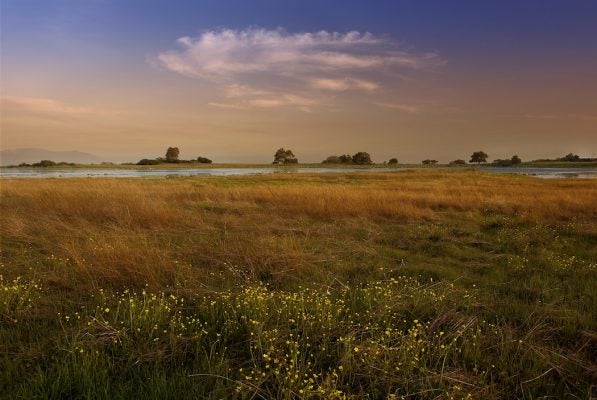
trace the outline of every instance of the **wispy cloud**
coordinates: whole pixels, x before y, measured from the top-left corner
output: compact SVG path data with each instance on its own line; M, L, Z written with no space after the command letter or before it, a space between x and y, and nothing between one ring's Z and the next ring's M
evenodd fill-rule
M260 96L267 95L271 94L271 92L264 90L259 89L246 85L237 84L233 84L225 87L224 92L225 97L230 98L234 98L252 96Z
M338 79L328 78L317 78L308 80L309 85L314 88L338 92L350 90L360 90L368 92L373 92L380 89L380 84L373 82L359 79L349 78Z
M1 98L1 110L8 110L24 111L42 114L77 115L103 114L107 113L106 111L83 107L68 105L62 102L53 99L45 98L23 97L7 96Z
M301 33L289 33L282 29L269 30L260 28L251 28L243 30L226 29L205 31L196 37L182 37L177 40L178 48L158 54L153 63L184 76L207 80L219 85L224 98L245 99L237 102L219 101L212 104L267 108L293 105L300 108L313 107L318 101L313 99L327 92L341 93L346 91L356 90L371 94L382 89L383 85L366 77L396 75L405 70L416 71L435 68L444 64L444 60L434 53L417 53L403 49L397 42L389 38L355 31L344 33L322 31Z
M211 102L207 104L213 107L225 109L246 110L254 108L259 108L263 109L285 107L293 107L305 112L311 112L313 107L321 103L320 100L314 99L292 94L279 94L268 92L263 93L257 91L248 93L262 93L256 96L248 95L234 95L233 102Z
M248 107L241 105L243 104L227 103L213 102L209 102L208 105L214 107L224 109L228 109L243 110L248 109Z
M258 28L251 28L244 30L235 30L227 29L204 32L196 38L184 37L178 39L179 49L159 53L157 59L168 69L188 76L215 79L254 73L274 73L282 75L367 69L375 67L401 67L417 69L439 65L444 63L435 53L414 54L401 49L396 42L367 33L352 32L342 33L322 31L313 33L303 33L291 34L281 29L269 30Z

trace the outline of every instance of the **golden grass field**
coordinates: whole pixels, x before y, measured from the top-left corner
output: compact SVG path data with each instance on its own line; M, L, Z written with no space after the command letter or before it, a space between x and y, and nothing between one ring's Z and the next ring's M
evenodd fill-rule
M2 258L0 270L6 290L2 321L17 320L4 330L0 339L13 338L0 348L11 354L0 363L12 378L0 385L9 396L88 397L90 387L101 397L118 397L132 394L115 376L122 374L143 380L156 368L162 371L163 385L147 388L146 396L156 398L217 398L216 387L224 398L362 398L369 391L372 398L538 398L542 396L589 398L594 395L596 333L597 181L588 179L545 179L467 171L456 172L421 171L384 173L283 174L243 177L217 177L158 179L1 179L0 224ZM97 337L85 344L107 358L98 365L87 359L56 359L50 356L87 331L83 327L56 325L57 313L83 313L79 307L95 304L90 294L136 292L164 293L188 300L213 296L224 302L256 285L266 284L265 307L273 307L307 288L317 301L340 301L333 295L352 297L352 288L384 281L375 303L392 309L391 316L384 316L379 338L369 340L366 332L379 328L351 325L339 336L351 338L349 351L333 340L334 356L321 358L327 351L319 349L313 360L294 361L315 374L319 389L295 388L295 381L279 380L264 368L271 351L255 356L256 347L232 355L230 348L245 340L243 327L231 334L217 366L192 363L199 356L189 349L178 354L164 344L161 349L133 343L119 356ZM416 330L428 330L424 340L440 340L438 325L451 337L464 337L464 315L484 339L467 357L443 354L443 347L428 347L440 357L426 368L402 373L387 350L398 343L380 340L395 333L406 339ZM50 390L49 378L67 363L105 368L110 379L104 382L89 369L95 383L85 389L69 369ZM413 314L418 306L384 302L380 293L409 292L405 286L385 287L390 278L407 280L409 287L422 289L420 315ZM298 334L279 320L263 331L263 341L277 342L286 336L272 337L274 331ZM193 387L192 374L209 374L211 383ZM163 364L152 353L177 354L175 364ZM349 318L375 324L353 307ZM53 334L50 344L33 333L42 330ZM373 349L362 360L353 358L361 347ZM33 377L25 373L33 361L41 366ZM96 314L82 318L92 324L101 320ZM391 374L382 383L373 379L375 374ZM29 281L44 289L37 298ZM27 302L18 296L34 299L32 307L17 306ZM108 295L100 307L115 308ZM436 282L452 289L436 293ZM138 362L148 368L134 376ZM244 301L255 301L256 292L250 292ZM524 339L527 350L512 345ZM462 300L464 292L474 296L474 301ZM337 314L338 327L347 321ZM251 370L251 379L238 369ZM309 325L311 334L317 336L315 326ZM187 366L182 373L176 363ZM301 346L300 355L310 352Z

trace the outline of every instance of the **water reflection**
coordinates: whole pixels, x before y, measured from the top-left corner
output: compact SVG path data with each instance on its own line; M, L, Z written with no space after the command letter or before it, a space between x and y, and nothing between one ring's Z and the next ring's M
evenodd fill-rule
M154 177L209 176L236 176L281 173L340 173L359 172L363 173L372 172L400 172L416 170L424 170L424 168L401 168L397 169L385 168L316 168L284 167L272 168L259 167L255 168L240 168L168 169L123 169L109 168L95 169L91 168L87 169L25 168L5 168L0 170L0 177L5 178L63 178L100 177L123 178ZM583 168L540 168L524 167L516 168L494 167L485 167L476 169L485 172L522 174L534 176L541 178L597 178L597 169ZM448 168L437 168L436 170L456 171L464 169Z

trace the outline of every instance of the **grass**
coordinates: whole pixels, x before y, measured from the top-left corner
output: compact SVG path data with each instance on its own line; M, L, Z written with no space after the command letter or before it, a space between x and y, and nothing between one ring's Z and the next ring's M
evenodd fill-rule
M595 394L597 327L597 187L595 180L541 180L523 176L430 170L398 173L317 174L157 179L90 179L2 180L0 203L0 398L80 398L399 399L593 398Z

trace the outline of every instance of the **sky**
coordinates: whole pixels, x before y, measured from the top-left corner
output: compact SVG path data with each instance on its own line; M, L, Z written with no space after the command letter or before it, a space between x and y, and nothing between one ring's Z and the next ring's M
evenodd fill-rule
M367 151L377 163L396 156L400 162L417 162L429 158L445 162L458 158L467 159L473 151L484 150L492 160L517 154L524 160L562 156L570 152L597 158L597 1L585 0L453 0L393 0L389 1L315 0L190 1L182 0L0 0L0 108L0 149L41 148L52 150L77 150L95 154L108 161L126 161L163 156L168 146L179 146L181 158L209 157L218 162L272 162L276 148L291 148L301 162L318 162L329 156Z

